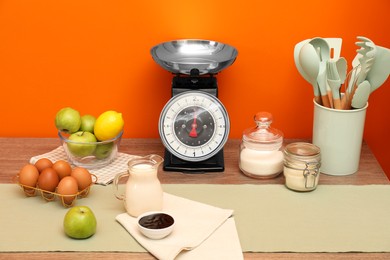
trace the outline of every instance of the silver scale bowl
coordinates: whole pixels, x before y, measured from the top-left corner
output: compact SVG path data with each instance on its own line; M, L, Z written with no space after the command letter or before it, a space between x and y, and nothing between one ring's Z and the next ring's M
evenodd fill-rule
M238 52L234 47L214 41L193 39L186 39L184 40L178 40L162 43L155 46L151 49L151 53L154 60L166 70L176 74L182 74L191 75L191 70L195 69L199 71L199 75L208 74L216 74L232 64L236 59Z

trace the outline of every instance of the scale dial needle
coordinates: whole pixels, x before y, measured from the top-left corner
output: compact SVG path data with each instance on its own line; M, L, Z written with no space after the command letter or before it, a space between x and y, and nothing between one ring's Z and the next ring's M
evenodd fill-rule
M196 111L194 111L194 115L193 122L191 126L192 126L192 128L189 134L190 137L196 138L197 136L197 130L196 132L197 125L197 121L196 123L197 116Z

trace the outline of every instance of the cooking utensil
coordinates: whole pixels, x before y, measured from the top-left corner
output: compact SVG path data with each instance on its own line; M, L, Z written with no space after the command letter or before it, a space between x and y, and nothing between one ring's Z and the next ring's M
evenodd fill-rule
M343 84L345 83L347 76L347 62L345 58L344 57L340 57L336 62L336 65L338 73L340 79L340 83ZM341 108L339 109L343 109L343 103L341 98ZM345 97L345 94L344 95Z
M178 40L162 43L153 47L151 50L152 57L160 66L169 71L176 74L178 73L191 75L191 72L201 75L210 73L211 74L215 74L229 66L235 61L238 51L232 46L214 41L193 39L188 39L184 40Z
M318 72L319 74L320 61L315 49L314 49L313 45L307 43L302 46L302 47L299 53L299 63L307 78L307 81L311 83L313 87L314 92L315 100L318 104L322 104L320 93L317 82Z
M350 85L354 85L356 83L357 77L354 77L360 69L360 64L356 67L355 67L347 74L344 85L344 95L342 95L341 102L341 108L344 110L350 109L351 107L351 103L352 97Z
M299 60L299 54L302 48L309 40L303 40L295 45L294 50L294 60L296 67L298 70L300 74L307 82L311 83L310 78L305 72L302 67Z
M358 38L359 42L356 42L356 45L361 47L357 51L357 58L359 62L360 66L356 67L359 71L352 76L357 79L353 79L351 86L350 84L349 94L347 97L347 108L352 108L352 101L355 95L355 93L359 85L365 80L367 75L371 68L374 63L376 56L376 47L374 43L369 39L365 37L360 36L356 38ZM362 99L364 100L365 93L367 88L365 83L362 88L364 89L359 92L363 93L357 96L363 96ZM367 98L368 100L368 95ZM360 101L363 102L365 101Z
M302 68L302 67L299 61L299 53L304 44L305 44L310 41L310 39L306 39L296 44L294 48L294 61L297 68L300 74L306 81L310 82L309 78ZM340 38L324 38L328 43L330 49L333 49L333 59L337 59L339 58L341 53L342 39Z
M354 108L363 108L366 104L368 100L370 93L370 83L366 80L365 80L357 86L356 90L352 98L351 105Z
M356 38L360 41L355 43L356 45L362 47L356 52L358 53L369 58L371 58L375 57L376 51L376 47L373 41L366 37L360 36L359 36Z
M344 84L347 74L347 62L345 58L343 57L339 57L341 58L337 59L336 64L337 69L341 83L342 84Z
M327 75L327 81L331 89L333 102L333 107L336 109L341 109L340 93L341 81L338 71L336 61L332 60L328 60L326 65L327 65L326 69Z
M374 43L369 39L365 37L360 36L356 38L361 41L357 42L356 41L356 45L361 47L356 52L362 56L358 58L361 65L361 69L359 75L358 74L357 85L358 85L365 80L367 74L371 68L375 60L376 54L376 47Z
M357 70L353 76L352 74L352 79L348 87L350 93L353 93L358 85L365 80L367 75L371 68L375 60L376 56L376 45L368 38L361 36L356 37L359 41L354 43L361 48L357 50L357 54L352 62L354 68L360 64L360 70ZM354 80L357 76L356 85L351 84L356 81Z
M387 79L389 77L390 71L390 49L379 46L376 46L376 50L377 52L375 61L371 68L371 69L367 74L366 79L370 82L371 88L371 93L381 86Z
M328 44L327 41L321 38L314 38L308 42L312 45L317 51L320 61L320 65L319 72L317 78L318 88L319 86L323 106L327 107L331 107L330 102L327 91L326 76L326 63L330 58L330 49Z
M330 50L330 58L336 60L337 60L340 58L342 42L342 38L322 38L328 43ZM331 89L329 85L327 85L327 90L328 96L330 100L331 107L334 107ZM345 80L345 77L344 78Z
M354 95L359 84L363 82L366 78L367 73L371 70L371 67L374 62L374 56L373 58L365 59L363 55L362 57L359 58L360 66L356 67L357 71L353 75L352 79L353 79L352 83L349 87L349 91L350 95L347 97L349 98L347 102L348 104L352 102L352 99Z
M336 60L340 57L341 51L342 42L342 38L324 38L324 39L328 44L330 49L331 57L331 58Z

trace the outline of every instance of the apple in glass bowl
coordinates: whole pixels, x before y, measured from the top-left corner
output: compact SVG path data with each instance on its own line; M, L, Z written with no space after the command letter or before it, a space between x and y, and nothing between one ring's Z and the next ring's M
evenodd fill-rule
M102 141L98 141L95 136L91 133L86 131L80 131L70 134L62 131L58 131L58 135L60 139L62 145L68 158L69 162L76 166L80 166L88 169L92 169L101 168L111 163L118 155L118 150L123 133L122 130L115 138L107 140Z

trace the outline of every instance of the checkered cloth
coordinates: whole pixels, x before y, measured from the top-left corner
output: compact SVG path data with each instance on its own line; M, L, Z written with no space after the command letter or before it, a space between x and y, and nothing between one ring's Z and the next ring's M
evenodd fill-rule
M128 168L127 164L130 159L134 158L134 155L131 155L123 153L118 153L117 158L113 162L106 166L102 168L96 169L89 169L90 172L97 176L97 184L106 185L112 182L115 176L119 173L126 172ZM35 156L30 159L30 163L34 164L38 160L41 158L46 158L50 159L53 163L59 160L63 160L68 161L67 157L64 150L62 146L60 146L55 149L47 153Z

